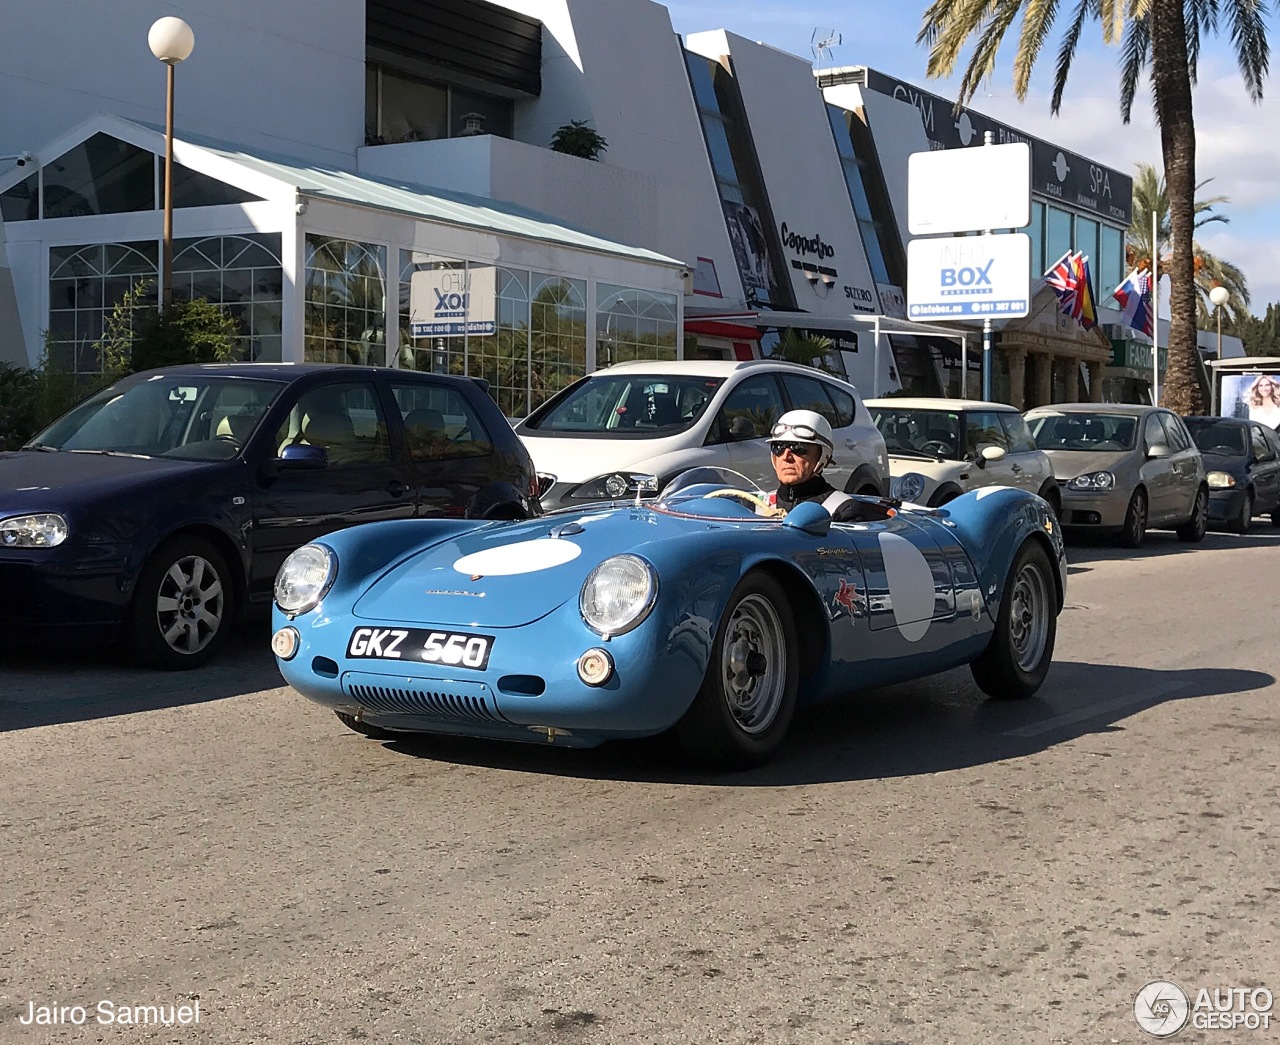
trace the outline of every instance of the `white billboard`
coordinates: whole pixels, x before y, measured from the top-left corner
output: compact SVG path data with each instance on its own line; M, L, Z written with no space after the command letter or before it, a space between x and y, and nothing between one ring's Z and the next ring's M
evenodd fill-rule
M1019 229L1030 224L1031 149L1027 142L1012 143L914 153L908 159L908 225L911 235L927 235L956 232Z
M1028 315L1030 302L1030 239L1024 232L999 235L914 239L908 245L907 315L912 321L951 320L966 318L1016 318Z
M410 334L415 338L495 335L496 331L496 269L492 266L468 264L456 267L436 266L417 268L412 272L410 282Z

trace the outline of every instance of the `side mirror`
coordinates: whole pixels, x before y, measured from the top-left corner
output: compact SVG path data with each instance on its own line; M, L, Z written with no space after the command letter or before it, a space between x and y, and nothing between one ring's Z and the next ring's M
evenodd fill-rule
M1171 451L1169 445L1158 443L1152 445L1147 452L1148 459L1162 459L1171 456Z
M822 505L812 502L802 502L790 511L783 520L783 525L801 530L806 533L816 537L822 537L828 534L832 520L830 513Z
M734 417L729 427L729 436L731 440L738 441L755 438L755 427L747 417L739 415Z
M980 463L999 461L1006 456L1007 452L1003 447L993 444L987 444L982 446L979 452Z
M279 458L279 465L282 469L293 470L319 470L328 466L328 456L326 451L323 447L311 445L293 445L284 448Z

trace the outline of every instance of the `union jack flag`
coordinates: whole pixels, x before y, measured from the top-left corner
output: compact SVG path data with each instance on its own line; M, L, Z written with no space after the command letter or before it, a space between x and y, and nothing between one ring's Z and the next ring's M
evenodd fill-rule
M1123 323L1152 337L1153 330L1153 313L1151 295L1151 279L1149 271L1136 269L1131 271L1113 293L1122 310Z
M1057 297L1060 312L1074 319L1088 331L1097 324L1097 312L1089 277L1088 260L1081 252L1069 251L1044 273L1044 278Z

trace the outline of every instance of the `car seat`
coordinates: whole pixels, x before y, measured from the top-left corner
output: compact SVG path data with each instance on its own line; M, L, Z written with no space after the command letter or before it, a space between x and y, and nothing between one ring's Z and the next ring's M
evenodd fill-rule
M430 408L420 408L411 411L404 416L404 424L411 457L416 460L438 457L443 446L448 443L445 418L441 411Z
M351 460L357 449L356 437L350 416L333 399L314 397L303 402L305 410L300 429L300 443L324 448L331 463L345 463Z
M231 440L238 446L243 447L253 430L257 420L254 415L246 413L228 413L220 419L215 427L215 438Z
M1083 427L1082 438L1085 443L1092 445L1105 441L1105 426L1101 420L1094 418L1084 420Z

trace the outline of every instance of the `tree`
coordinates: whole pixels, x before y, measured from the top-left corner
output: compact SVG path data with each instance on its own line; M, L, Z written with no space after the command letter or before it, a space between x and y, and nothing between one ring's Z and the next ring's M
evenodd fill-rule
M1251 0L1077 0L1057 53L1050 112L1057 115L1086 16L1101 22L1104 44L1121 44L1120 108L1123 121L1128 124L1141 73L1149 69L1169 200L1169 256L1164 270L1170 275L1169 359L1163 404L1183 414L1204 412L1196 344L1196 297L1194 259L1196 141L1192 95L1202 36L1217 32L1220 12L1226 18L1239 68L1252 101L1260 102L1269 60L1265 6ZM963 75L957 106L969 101L982 81L993 73L996 55L1011 24L1022 13L1021 31L1013 61L1014 90L1019 100L1025 100L1033 68L1059 9L1057 0L935 0L926 11L917 41L931 46L927 74L938 78L952 74L964 46L975 36L974 50Z
M1151 270L1152 255L1158 250L1158 273L1163 274L1168 257L1165 250L1169 234L1169 207L1165 181L1150 164L1139 163L1133 185L1132 223L1127 235L1126 262L1132 268ZM1223 320L1238 319L1249 314L1250 296L1246 277L1234 265L1215 256L1193 241L1193 259L1197 321L1202 326L1214 320L1214 308L1209 300L1209 292L1214 286L1223 285L1232 295L1224 309ZM1194 226L1197 230L1207 224L1229 222L1227 216L1213 212L1216 205L1230 202L1228 197L1220 195L1197 200L1193 202ZM1153 226L1159 243L1152 244ZM1196 186L1197 191L1209 182L1205 181Z
M1280 356L1280 303L1272 303L1267 306L1263 319L1250 314L1246 314L1229 319L1224 315L1223 333L1239 337L1243 343L1245 354L1249 356L1262 356L1273 357Z

